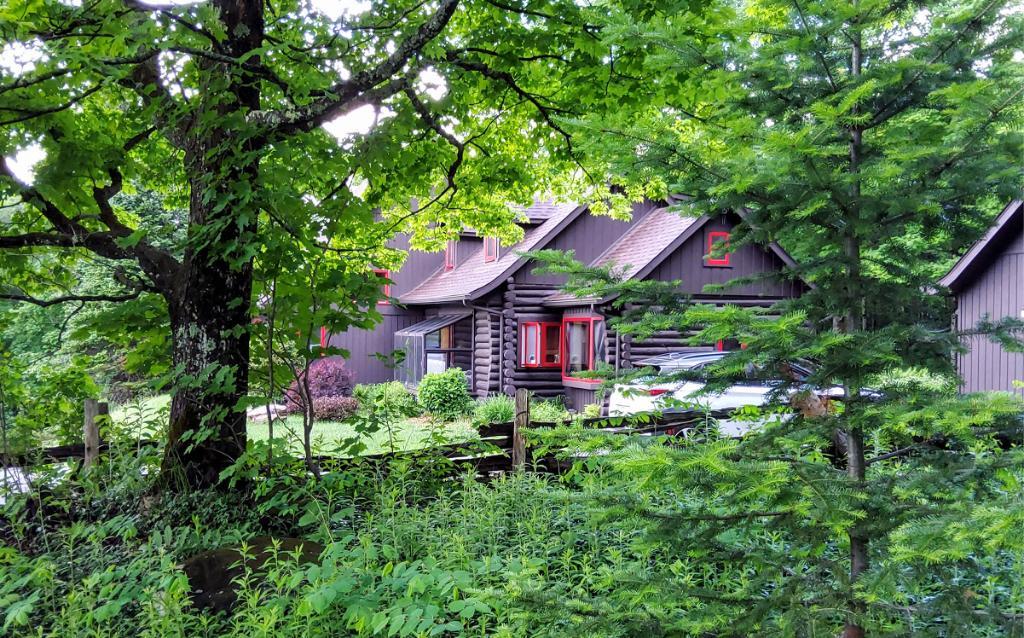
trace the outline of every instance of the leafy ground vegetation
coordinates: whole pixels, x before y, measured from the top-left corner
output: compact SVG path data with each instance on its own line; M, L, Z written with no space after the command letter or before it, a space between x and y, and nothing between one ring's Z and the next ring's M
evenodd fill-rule
M719 453L764 445L760 437L710 442L599 437L568 424L535 441L599 451L562 479L522 472L482 483L470 477L452 481L443 460L426 451L386 466L368 466L311 478L301 462L279 462L269 468L248 458L235 479L259 467L259 482L246 488L179 495L153 492L159 450L137 451L129 439L75 481L37 482L32 492L8 501L0 525L0 611L4 635L73 636L566 636L807 635L831 635L843 614L829 601L845 587L836 566L846 549L814 528L820 523L844 525L843 495L817 493L814 476L789 477L787 467L766 460L737 467L721 464ZM1021 488L1017 472L1005 471L968 489L923 481L903 484L904 497L957 508L962 514L955 539L940 540L928 519L902 524L871 585L867 627L876 636L1020 636L1016 613L1024 603L1019 525L1002 519L1001 512L1020 509ZM300 564L284 551L270 560L265 572L246 572L238 581L239 602L231 615L193 608L181 562L190 555L264 535L313 539L327 548L317 564ZM730 505L750 516L721 515L715 504L703 503L701 516L679 514L717 482L734 481L737 469L747 474ZM950 459L968 473L972 464L999 463L1000 454L978 448L976 456ZM789 526L756 513L785 505L806 524ZM823 450L797 444L804 437L799 428L786 430L793 449L810 461ZM910 470L910 461L874 471L878 479L897 480ZM709 540L716 553L726 548L736 558L707 560Z

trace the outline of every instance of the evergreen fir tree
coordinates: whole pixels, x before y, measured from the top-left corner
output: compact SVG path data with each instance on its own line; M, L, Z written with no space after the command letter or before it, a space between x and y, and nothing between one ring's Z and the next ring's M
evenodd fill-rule
M652 492L625 500L636 510L653 517L681 556L674 593L692 600L692 614L670 626L686 635L974 635L1021 635L1023 592L1019 579L1024 545L1020 402L1009 396L957 397L939 385L897 379L896 371L921 365L946 373L958 340L949 333L948 303L934 284L959 251L977 237L1006 199L1019 196L1022 109L1021 14L1007 1L925 2L755 0L721 4L703 13L653 13L643 20L621 16L605 31L617 44L617 69L647 79L650 89L648 108L576 122L594 134L587 151L606 160L605 172L627 190L650 180L663 180L672 192L690 195L685 214L741 211L745 220L731 242L780 241L798 257L798 267L788 273L814 285L801 299L772 310L783 318L771 321L756 311L690 305L665 284L616 281L611 270L586 269L565 256L545 252L548 270L571 275L567 289L599 295L615 291L624 314L617 329L641 336L660 329L702 328L698 343L734 338L748 345L712 370L720 384L738 378L751 363L767 371L798 357L817 361L812 386L841 388L842 398L829 413L776 423L738 441L693 442L630 456L617 467L642 479ZM1004 329L1020 328L1012 318L999 324Z

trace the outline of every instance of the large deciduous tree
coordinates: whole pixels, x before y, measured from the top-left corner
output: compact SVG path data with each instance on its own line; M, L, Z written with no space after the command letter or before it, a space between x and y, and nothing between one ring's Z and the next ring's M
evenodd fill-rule
M741 443L720 442L635 460L652 484L667 483L680 490L657 514L680 551L732 570L702 575L699 565L687 572L696 610L686 625L696 631L806 635L842 629L845 638L859 638L867 629L904 635L926 626L984 625L994 635L1020 623L1018 589L980 602L973 593L987 568L997 573L1021 551L1020 451L999 452L999 414L1021 410L1010 401L953 400L918 384L895 384L880 397L869 389L893 369L924 365L947 371L957 342L949 332L949 310L936 282L958 252L977 237L1007 200L1020 196L1024 81L1022 18L1011 1L937 2L748 0L718 3L701 15L681 13L616 18L605 32L619 52L619 69L641 77L651 88L644 111L584 118L589 150L607 159L606 171L623 184L664 178L673 192L689 195L687 214L739 211L745 220L731 242L779 240L798 257L790 273L814 284L802 299L775 309L785 320L770 323L750 312L692 307L661 285L614 282L613 272L588 270L551 254L555 271L574 273L573 288L599 297L614 291L628 312L619 332L703 328L698 340L736 339L749 345L714 371L735 383L750 363L767 371L800 356L820 363L809 383L841 389L843 409L783 423ZM1021 426L1010 421L1001 443L1019 439ZM1010 318L1001 327L1020 329L1020 320Z
M416 230L416 246L434 245L467 225L498 234L515 233L508 204L556 188L556 178L579 166L570 138L558 119L616 99L601 90L616 72L585 8L571 1L449 0L382 2L329 17L335 2L239 0L160 4L135 0L87 0L74 6L56 1L13 1L0 8L4 63L0 78L0 187L5 204L21 203L0 217L0 272L24 272L26 255L88 255L118 264L115 291L70 290L51 298L39 293L54 287L22 278L0 290L0 298L38 303L121 301L145 295L164 300L171 333L174 392L164 467L194 486L211 485L245 448L245 416L238 406L247 393L250 323L263 287L316 250L333 264L319 286L335 289L316 303L333 330L373 320L374 279L367 276L373 263L395 259L382 248L396 229ZM156 230L116 204L115 194L139 187L160 192L169 207L187 208L187 239L175 250L152 240ZM12 157L34 144L46 151L31 180L18 180ZM373 122L366 130L334 139L323 126L347 127L358 115Z

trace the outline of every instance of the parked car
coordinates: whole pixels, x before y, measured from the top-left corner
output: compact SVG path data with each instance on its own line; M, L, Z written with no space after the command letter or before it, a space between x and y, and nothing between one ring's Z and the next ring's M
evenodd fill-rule
M668 413L689 409L696 403L700 408L713 411L734 409L746 406L765 406L769 401L770 395L786 382L801 384L811 375L811 364L801 361L786 363L785 375L781 369L776 378L757 370L750 370L747 381L734 384L718 392L698 394L706 384L699 380L666 380L653 376L640 378L629 383L615 385L609 400L609 416L630 416L638 414L656 412ZM643 366L657 368L661 376L683 371L696 372L723 359L730 353L717 351L696 353L676 352L645 359L639 362ZM724 420L719 422L720 431L727 435L739 435L749 430L753 424L749 421ZM835 388L817 394L835 396L842 390Z

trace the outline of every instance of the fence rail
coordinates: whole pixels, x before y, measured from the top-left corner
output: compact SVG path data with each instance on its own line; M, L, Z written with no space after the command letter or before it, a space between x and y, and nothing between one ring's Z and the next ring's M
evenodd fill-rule
M536 471L563 472L571 465L550 452L542 457L532 457L527 435L529 431L550 429L570 424L580 424L589 431L623 435L670 436L684 433L689 429L703 425L710 419L720 419L728 416L728 412L681 411L658 415L645 415L634 417L600 417L553 422L531 421L529 417L529 396L521 389L516 395L516 417L513 421L480 426L477 440L423 448L350 457L319 455L312 459L325 468L341 469L367 464L385 465L392 460L426 454L447 458L455 470L461 472L471 469L482 476L524 468L528 464ZM96 415L107 414L105 403L86 407L82 443L50 447L17 454L0 454L0 466L23 467L81 459L86 463L92 462L98 454L109 450L112 445L99 439ZM156 446L157 441L141 440L132 443L137 447Z

